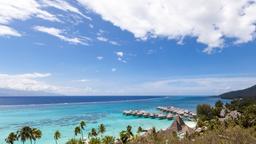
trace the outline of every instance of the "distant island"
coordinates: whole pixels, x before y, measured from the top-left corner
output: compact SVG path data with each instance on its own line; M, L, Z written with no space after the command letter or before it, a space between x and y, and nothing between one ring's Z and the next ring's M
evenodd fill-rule
M220 97L224 99L228 99L243 98L256 98L256 85L253 86L245 89L234 91L233 91L221 94Z

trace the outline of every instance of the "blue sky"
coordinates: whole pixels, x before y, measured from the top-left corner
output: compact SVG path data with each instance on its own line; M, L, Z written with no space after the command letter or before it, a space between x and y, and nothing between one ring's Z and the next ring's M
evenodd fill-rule
M256 5L254 1L241 0L236 2L228 0L203 2L199 0L188 3L184 0L176 3L175 1L163 2L143 0L139 2L133 1L119 1L115 0L107 1L80 0L74 1L48 0L18 0L14 2L0 0L0 84L0 88L30 91L41 91L59 93L67 95L213 95L228 91L247 87L256 83L255 66L256 56L255 27L256 17L254 16ZM176 9L177 5L181 7Z

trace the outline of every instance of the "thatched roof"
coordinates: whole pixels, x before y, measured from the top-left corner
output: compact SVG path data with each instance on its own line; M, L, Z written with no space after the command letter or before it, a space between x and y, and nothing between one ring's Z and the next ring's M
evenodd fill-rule
M177 115L175 120L172 124L168 129L172 131L179 132L181 132L191 134L193 131L193 129L187 126L179 115Z

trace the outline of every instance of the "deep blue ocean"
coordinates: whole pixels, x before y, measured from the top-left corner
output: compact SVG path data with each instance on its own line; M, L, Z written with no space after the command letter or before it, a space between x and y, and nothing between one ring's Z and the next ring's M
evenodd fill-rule
M25 96L27 97L18 96L12 97L14 96L7 96L5 97L0 97L0 106L3 105L23 105L42 104L61 104L74 103L93 102L101 102L118 101L137 100L148 99L157 98L161 98L161 96L40 96L32 97L34 96Z
M0 97L0 144L5 144L4 140L10 132L14 132L23 126L30 126L38 128L42 130L43 136L36 144L54 144L53 133L57 130L61 131L62 137L59 142L62 144L69 139L74 137L74 127L82 120L86 121L87 125L85 131L85 136L89 132L91 128L97 128L99 124L103 123L106 127L106 131L105 135L111 135L118 137L120 131L126 128L127 124L133 126L133 131L136 132L137 128L140 126L145 129L155 127L158 129L164 129L168 127L172 124L173 120L164 120L126 116L122 115L122 111L133 109L156 112L156 106L173 106L190 110L194 112L196 111L196 105L204 103L212 105L220 98L215 97L197 96L171 96L169 97L165 96L161 97L155 96L91 96L82 97L72 96L55 96L53 97ZM185 121L185 123L191 126L195 126L195 122ZM14 144L22 144L17 142Z

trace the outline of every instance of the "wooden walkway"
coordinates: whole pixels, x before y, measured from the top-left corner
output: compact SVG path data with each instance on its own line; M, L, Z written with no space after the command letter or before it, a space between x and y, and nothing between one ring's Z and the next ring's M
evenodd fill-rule
M161 111L161 113L157 113L147 112L143 110L127 110L123 111L123 114L127 116L134 116L146 118L161 119L166 119L171 120L177 115L179 115L185 118L191 119L195 117L197 115L192 112L187 110L174 107L173 106L169 107L164 107L160 106L156 108L160 111Z

